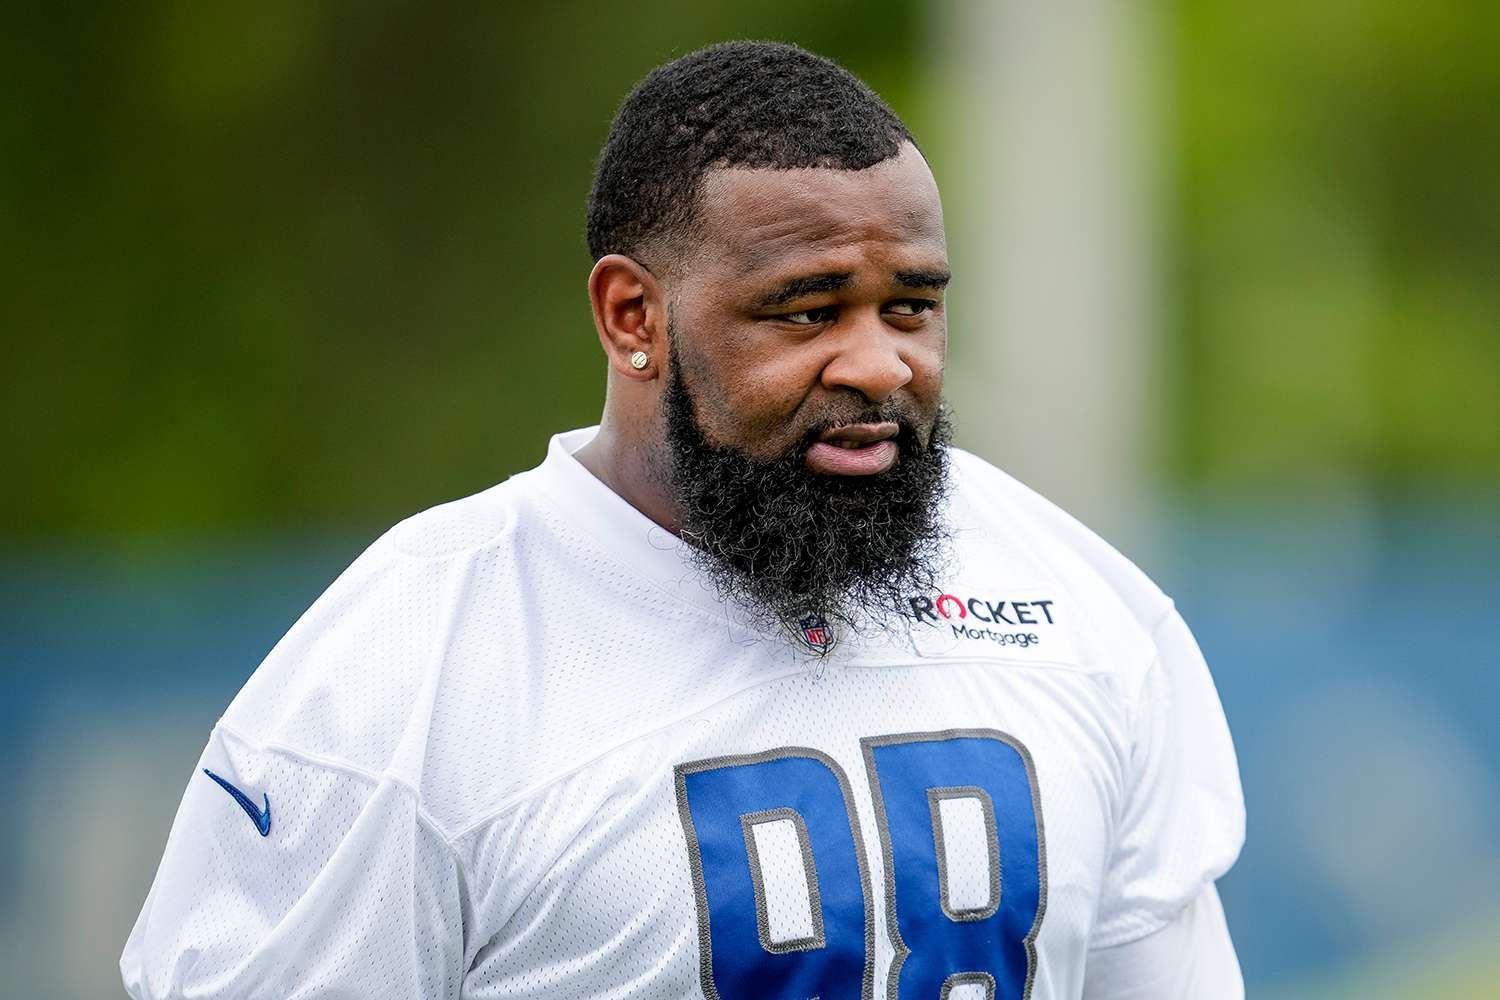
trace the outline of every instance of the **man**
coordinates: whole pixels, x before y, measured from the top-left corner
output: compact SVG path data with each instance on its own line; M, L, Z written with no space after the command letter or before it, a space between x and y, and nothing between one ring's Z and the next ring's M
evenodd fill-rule
M216 725L177 817L160 871L121 962L135 997L953 998L1233 998L1242 988L1214 886L1242 843L1243 814L1233 749L1207 669L1171 602L1123 558L1054 507L982 461L949 447L941 393L948 267L937 187L904 125L871 91L834 64L788 45L737 43L706 48L653 71L624 102L600 159L588 211L593 316L610 366L602 425L556 436L541 467L400 524L363 554L280 642Z

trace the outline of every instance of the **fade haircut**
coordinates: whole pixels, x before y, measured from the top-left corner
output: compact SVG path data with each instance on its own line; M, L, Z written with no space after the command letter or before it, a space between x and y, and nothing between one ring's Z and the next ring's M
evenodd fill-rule
M822 168L862 170L899 154L902 144L913 140L907 128L883 100L853 74L827 59L790 44L759 41L736 41L709 46L653 69L628 95L617 113L597 163L587 207L587 243L594 260L611 253L626 255L651 268L672 268L694 234L699 188L706 171L719 168Z

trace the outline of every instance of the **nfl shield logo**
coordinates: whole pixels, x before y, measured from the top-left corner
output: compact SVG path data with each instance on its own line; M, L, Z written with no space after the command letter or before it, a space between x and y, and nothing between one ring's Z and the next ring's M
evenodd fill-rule
M833 639L832 631L825 619L816 613L811 613L799 620L798 625L802 639L810 647L819 652L825 651L832 645Z

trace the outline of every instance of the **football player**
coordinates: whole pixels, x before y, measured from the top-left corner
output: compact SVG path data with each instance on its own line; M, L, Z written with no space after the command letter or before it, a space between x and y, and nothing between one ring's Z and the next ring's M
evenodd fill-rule
M123 979L134 997L695 998L954 1000L1233 1000L1242 981L1214 885L1241 848L1244 812L1232 743L1206 664L1171 600L1097 536L995 467L952 446L941 398L949 273L938 187L908 129L874 93L838 65L787 44L729 43L695 52L650 72L621 105L599 160L587 210L592 312L609 367L601 425L555 435L540 467L400 523L366 550L275 647L213 729L178 812L156 880L123 952Z

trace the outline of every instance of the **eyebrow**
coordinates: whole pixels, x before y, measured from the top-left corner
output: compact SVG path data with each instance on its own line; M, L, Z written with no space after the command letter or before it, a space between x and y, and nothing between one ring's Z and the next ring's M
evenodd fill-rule
M771 308L783 305L803 296L847 288L854 280L851 272L828 272L796 277L781 284L760 298L756 304L758 308ZM936 269L932 270L897 270L893 275L895 283L905 288L941 290L951 281L951 273L946 270Z
M894 273L895 281L900 285L911 288L941 290L947 286L951 279L951 272L944 270L901 270Z
M842 289L852 283L853 275L849 272L830 272L801 276L788 280L758 299L757 305L761 308L780 306L806 295Z

